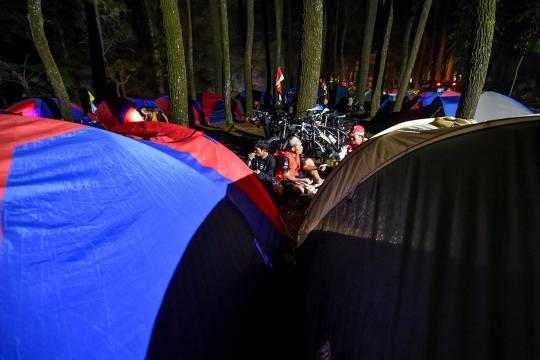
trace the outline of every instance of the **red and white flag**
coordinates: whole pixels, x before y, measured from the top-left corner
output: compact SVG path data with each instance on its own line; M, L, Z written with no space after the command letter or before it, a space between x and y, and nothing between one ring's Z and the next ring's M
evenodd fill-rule
M279 99L280 103L282 99L282 88L281 83L284 79L284 77L282 71L280 67L278 67L276 81L276 89L279 94Z

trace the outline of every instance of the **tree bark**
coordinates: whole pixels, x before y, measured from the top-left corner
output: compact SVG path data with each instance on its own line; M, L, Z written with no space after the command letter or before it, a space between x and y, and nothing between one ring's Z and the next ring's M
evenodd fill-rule
M332 75L336 84L338 81L339 72L338 63L338 49L339 29L340 7L340 0L337 0L335 8L336 14L335 13L334 34L333 49L332 54L333 56Z
M275 5L276 27L276 52L274 64L274 70L271 75L275 78L277 71L278 67L283 67L282 58L282 38L283 16L283 0L275 0ZM274 99L277 99L277 91L275 85L275 81L274 83L273 91L274 95Z
M165 95L166 92L165 87L165 81L163 73L163 66L161 58L161 52L157 43L158 35L158 30L156 24L155 14L157 13L155 8L156 4L147 0L141 0L141 6L143 7L142 16L145 25L142 31L146 33L146 39L148 48L151 53L152 63L152 71L155 81L154 85L157 93L157 97Z
M427 36L425 32L424 33L422 37L420 55L417 61L416 62L413 75L413 82L414 90L419 90L421 86L420 82L421 76L423 72L425 52L428 40L427 41ZM427 79L424 75L423 80Z
M303 38L301 54L302 62L297 110L301 112L306 110L315 106L317 97L319 75L321 66L323 9L323 0L305 0L304 5L303 34Z
M389 44L391 31L393 23L393 0L385 0L389 2L389 10L385 33L382 46L381 51L380 61L378 67L379 69L372 94L372 98L370 114L371 117L375 116L377 112L380 107L380 100L382 91L384 71L385 67Z
M406 26L405 27L403 34L400 66L398 72L398 88L401 83L407 65L407 61L409 56L409 50L410 36L412 29L413 24L416 17L416 13L418 9L418 0L412 0L412 3Z
M347 34L348 22L349 17L348 12L347 2L343 2L343 7L344 13L343 11L344 20L341 37L340 46L340 55L339 68L340 72L339 73L339 77L340 81L347 81L347 85L349 82L346 75L344 55L345 42Z
M70 121L74 120L69 98L62 78L59 72L54 59L50 51L47 39L45 35L43 17L41 7L41 0L27 0L28 17L34 42L44 66L47 77L51 84L60 106L60 112L64 120Z
M455 53L453 50L448 61L447 66L445 78L445 80L453 80L453 76L455 57Z
M252 75L252 51L253 47L254 25L254 0L246 0L247 29L246 34L246 40L244 56L244 78L246 97L246 104L245 115L249 117L253 116Z
M218 0L209 0L210 12L212 31L213 50L214 66L214 73L215 77L214 82L214 91L216 95L223 95L223 57L221 29L221 23L219 13L219 7Z
M221 18L222 47L223 49L223 64L224 92L224 98L226 114L226 123L229 127L233 125L233 121L231 107L231 80L230 63L229 44L228 27L227 4L226 0L220 0Z
M441 39L440 37L439 49L436 67L435 80L441 80L442 72L442 68L444 53L447 37L447 27L449 7L448 1L444 6L444 13L442 22Z
M368 10L366 16L366 22L364 35L362 45L362 49L357 82L356 101L364 105L364 101L366 86L369 74L369 67L371 56L371 49L377 11L377 0L368 0Z
M187 85L186 68L183 41L181 25L177 0L159 0L163 15L164 27L167 49L167 57L168 79L170 95L169 105L170 121L174 123L189 127Z
M511 97L515 83L515 82L517 78L519 69L525 54L526 53L523 53L520 59L516 68L513 80L508 96Z
M468 119L474 117L480 96L486 79L493 40L496 8L496 0L479 0L476 9L477 21L474 35L473 36L471 56L467 73L461 86L461 98L457 109L456 116L460 118Z
M287 66L285 69L289 75L289 87L295 87L296 85L297 72L296 65L296 61L294 61L293 50L293 42L292 37L293 39L292 17L293 15L291 11L291 2L286 0L287 18Z
M196 92L194 72L193 55L193 39L192 26L191 11L191 7L190 0L186 0L188 25L187 27L188 31L187 48L188 46L187 57L187 74L189 90L189 94L192 100L196 101Z
M92 79L96 100L101 101L107 98L107 83L106 66L102 39L101 28L99 20L99 11L97 5L97 1L93 0L84 2L87 23L89 42L90 61L92 74Z
M414 65L419 48L421 40L425 27L428 17L431 6L432 0L425 0L420 17L417 29L413 43L404 73L400 84L398 93L394 107L394 112L400 112L405 94Z

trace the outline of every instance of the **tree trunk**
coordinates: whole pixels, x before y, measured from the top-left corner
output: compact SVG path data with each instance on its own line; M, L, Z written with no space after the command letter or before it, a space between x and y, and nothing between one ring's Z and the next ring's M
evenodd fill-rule
M97 5L97 1L85 1L84 3L87 22L91 70L92 72L92 79L96 100L101 101L107 99L107 83L106 66L102 40L101 26L99 20L99 11Z
M321 65L322 40L323 6L323 0L305 0L304 5L303 32L303 38L301 54L302 62L297 110L301 112L306 110L315 106L317 97L319 76Z
M335 8L336 14L335 13L334 34L333 49L332 53L333 57L332 75L333 77L335 82L337 83L338 81L337 77L339 76L338 61L338 42L339 30L340 0L337 0Z
M254 25L254 0L247 0L246 3L247 27L246 36L246 40L244 58L244 78L246 97L246 104L245 115L249 117L253 116L252 75L252 51L253 47Z
M41 7L41 0L27 0L28 19L29 19L32 37L44 66L47 77L51 84L54 91L55 95L59 102L61 115L64 120L70 121L74 120L69 98L62 78L59 72L54 59L50 51L47 39L46 38L44 28L44 24Z
M164 28L167 48L167 57L168 79L170 95L169 105L170 121L188 127L189 125L187 83L186 68L183 41L181 25L177 0L160 0L160 3L163 15Z
M413 24L415 20L418 7L418 0L412 0L412 3L406 26L403 33L402 46L401 54L400 59L401 59L399 68L398 73L398 87L400 83L401 84L404 73L407 65L407 61L409 56L409 50L410 36L412 29Z
M196 92L194 72L193 55L193 39L192 28L191 9L190 0L186 0L188 25L187 27L188 31L188 39L187 43L188 47L187 56L187 74L189 90L189 94L192 100L196 102Z
M385 0L389 2L389 10L385 33L381 50L381 53L379 65L378 64L379 69L372 94L372 98L370 114L371 117L375 116L377 112L380 107L380 100L382 91L384 71L385 67L389 44L391 31L393 22L393 0Z
M453 75L455 59L455 53L453 50L448 61L445 78L445 80L453 80Z
M296 87L297 70L295 64L297 63L292 59L294 59L292 46L293 42L292 37L293 39L292 17L293 15L291 11L291 2L286 0L287 18L287 65L288 65L285 69L289 74L289 87Z
M511 97L512 95L512 94L516 79L517 79L519 69L525 54L526 53L523 53L520 59L516 68L513 80L508 96Z
M321 72L320 70L321 77L326 77L326 76L329 71L328 61L325 61L327 50L326 52L326 47L328 46L327 42L328 32L328 3L325 4L327 5L323 5L323 10L324 8L323 15L322 45L321 50Z
M464 82L461 86L461 97L456 113L456 117L467 119L474 117L480 96L485 82L493 40L496 8L496 0L478 0L476 11L477 19L475 33L473 36L471 56L466 76L464 78Z
M221 18L222 47L223 49L223 60L224 90L224 98L226 114L226 123L229 127L233 125L233 122L231 106L231 80L230 63L229 44L228 27L227 4L226 0L220 0Z
M420 55L417 61L416 62L413 77L414 90L419 90L421 86L420 81L424 64L424 59L427 42L427 36L425 32L424 33L422 37ZM423 77L424 80L427 77Z
M340 81L347 81L347 85L349 82L346 75L344 55L345 42L347 33L348 23L349 16L347 10L348 10L347 3L348 2L344 2L343 4L343 8L344 12L343 11L344 20L341 37L340 48L340 58L339 67L340 71L339 75Z
M155 4L149 0L142 0L138 3L145 10L141 11L144 26L142 32L146 35L145 37L149 53L151 53L152 63L151 74L152 72L155 83L152 84L155 89L157 97L163 96L166 92L165 87L165 82L163 74L163 66L161 58L161 52L157 43L158 35L158 31L156 27L156 20L154 15L156 12L154 8Z
M278 67L283 67L282 58L282 38L283 16L283 0L275 0L275 5L276 27L276 52L274 64L274 70L271 75L274 77L276 76ZM274 82L274 99L277 99L277 91Z
M214 82L214 93L217 95L223 95L223 53L221 39L222 41L221 31L218 0L209 0L210 11L212 31L213 50L214 66L214 73L215 77Z
M394 107L394 112L400 112L405 94L414 65L419 48L421 40L428 17L431 6L432 0L425 0L420 17L417 29L413 43L404 73L400 84L398 93Z
M363 104L365 95L366 86L369 74L369 67L371 56L371 49L377 11L377 0L368 0L368 10L366 14L366 22L362 46L362 50L357 81L356 101Z
M443 18L442 22L441 39L440 37L439 49L436 67L435 80L441 80L442 72L442 67L444 55L445 46L447 37L447 24L449 8L449 4L448 1L445 5Z
M263 26L264 38L265 52L266 74L266 89L264 103L267 107L270 103L270 98L272 94L273 84L272 74L272 63L271 58L270 39L269 32L268 15L269 11L268 8L269 4L267 1L263 1L263 9L262 13L263 17Z

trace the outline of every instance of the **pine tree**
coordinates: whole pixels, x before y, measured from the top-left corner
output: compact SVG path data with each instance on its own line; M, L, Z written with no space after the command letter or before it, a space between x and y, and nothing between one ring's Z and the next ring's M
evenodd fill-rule
M60 110L63 120L72 121L74 120L69 98L62 78L59 72L55 61L50 51L47 39L45 35L43 17L41 7L41 0L27 0L28 17L34 42L44 66L45 71L60 105Z
M160 3L163 15L164 29L166 37L167 49L168 77L170 95L169 106L170 121L187 127L189 126L188 105L187 87L186 68L183 41L181 25L177 0L160 0Z

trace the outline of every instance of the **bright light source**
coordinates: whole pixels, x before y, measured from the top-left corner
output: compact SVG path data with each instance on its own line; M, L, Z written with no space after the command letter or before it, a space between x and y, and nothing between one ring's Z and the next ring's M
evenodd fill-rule
M455 86L458 84L455 82L453 82L452 85Z
M435 85L437 86L441 86L441 83L439 82Z

